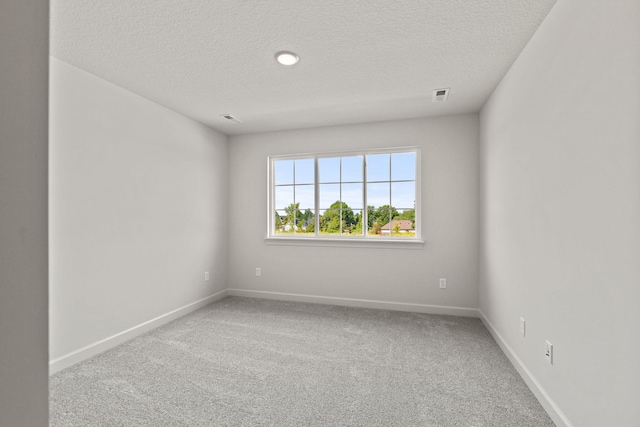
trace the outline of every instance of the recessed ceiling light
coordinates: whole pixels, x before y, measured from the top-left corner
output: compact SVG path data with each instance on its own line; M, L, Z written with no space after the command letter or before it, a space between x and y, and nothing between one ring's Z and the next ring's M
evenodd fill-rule
M291 52L283 51L277 53L275 57L280 64L285 65L292 65L296 64L299 60L299 57L295 54Z

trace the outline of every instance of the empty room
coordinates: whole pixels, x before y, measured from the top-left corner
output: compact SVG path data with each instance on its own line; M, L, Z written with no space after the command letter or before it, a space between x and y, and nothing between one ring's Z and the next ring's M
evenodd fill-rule
M637 0L335 1L136 1L24 0L0 5L0 427L79 426L640 426L640 4Z

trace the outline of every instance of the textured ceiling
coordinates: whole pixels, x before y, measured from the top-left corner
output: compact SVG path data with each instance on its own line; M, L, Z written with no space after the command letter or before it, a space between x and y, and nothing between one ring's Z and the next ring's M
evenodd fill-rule
M52 0L52 55L60 59L228 134L232 134L461 113L478 111L552 7L556 0L387 0L337 1L286 0L274 1L208 0ZM291 50L302 58L294 67L284 67L275 61L274 54L281 50ZM451 87L448 102L431 103L432 90ZM227 113L238 117L243 123L231 123L218 116Z

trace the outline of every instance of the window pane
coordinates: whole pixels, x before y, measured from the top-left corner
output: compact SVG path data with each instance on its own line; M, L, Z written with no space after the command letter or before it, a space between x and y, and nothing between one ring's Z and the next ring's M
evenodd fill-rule
M347 226L343 228L343 235L361 236L363 235L362 218L362 210L353 210L353 222Z
M367 203L370 208L368 211L368 224L369 234L373 236L384 236L381 232L385 225L387 225L392 217L393 212L390 209L390 199L389 195L390 183L376 183L374 184L368 184L367 188L368 196L368 201Z
M295 159L295 184L313 184L315 180L314 177L314 158L308 159Z
M313 185L295 185L295 202L299 204L299 209L302 210L309 209L313 210L315 203L315 194Z
M274 160L275 178L275 185L289 184L293 184L293 168L294 160Z
M357 235L361 234L361 228L356 230L356 226L359 225L359 218L361 217L360 210L355 211L349 208L345 209L342 209L341 213L342 225L342 235Z
M320 212L320 234L340 234L340 210L327 210Z
M330 208L332 204L340 201L340 184L319 184L320 198L320 204L319 208L324 209Z
M362 168L363 168L363 156L354 156L350 157L342 157L342 182L362 182L363 180Z
M415 237L415 209L407 209L405 210L399 210L399 215L397 216L397 220L392 221L391 231L391 235L395 237Z
M374 232L371 234L381 235L379 236L387 237L389 236L390 224L393 218L397 215L397 211L388 205L384 205L380 207L369 213L371 214L373 219L372 227L370 229Z
M373 184L367 184L367 204L376 208L381 206L390 204L390 183L375 183Z
M380 234L380 226L376 220L375 208L372 206L367 206L367 234L370 236L376 236Z
M296 234L315 234L315 216L313 213L312 209L300 209L297 215L297 225Z
M390 154L380 154L378 155L367 155L367 179L369 182L374 181L390 181Z
M342 234L349 234L350 229L355 223L355 218L353 210L345 204L343 202L340 212L342 223Z
M391 205L398 209L413 209L415 205L415 182L411 181L412 182L394 182L391 184L392 188Z
M392 180L415 180L415 153L396 153L391 155L391 162Z
M319 183L336 182L340 182L340 157L334 158L322 158L318 159L319 177Z
M359 209L363 208L363 184L359 183L357 184L342 184L342 201L347 204L350 208L354 209Z
M294 204L291 204L284 209L284 217L281 217L281 220L284 227L284 231L293 233L297 232L301 218L301 214L300 210L296 208Z
M275 209L283 209L289 206L294 203L294 195L293 186L276 186L275 189Z
M287 227L288 224L287 219L287 213L283 210L278 210L275 214L274 220L275 228L275 232L278 234L292 233L293 229L290 225Z
M382 231L383 227L388 224L389 210L386 205L383 207L379 207L375 209L369 208L368 211L368 225L367 232L369 236L378 237L383 236Z

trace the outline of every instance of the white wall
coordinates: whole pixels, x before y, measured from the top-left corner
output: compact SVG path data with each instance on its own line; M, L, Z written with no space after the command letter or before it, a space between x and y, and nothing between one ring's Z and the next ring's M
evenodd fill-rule
M309 129L234 136L230 138L229 172L230 186L229 218L230 234L230 288L248 290L456 307L477 308L478 231L477 227L478 115L466 115ZM422 222L425 244L422 250L402 249L312 247L266 245L264 240L267 229L267 156L272 155L389 147L394 146L420 146L422 158ZM438 277L448 278L448 288L442 291L438 286ZM262 277L255 277L255 267L262 268Z
M56 360L150 320L225 289L227 285L227 136L56 59L51 58L51 129L50 185L51 297L50 308L51 360ZM204 282L204 271L211 271L211 281Z
M13 2L7 1L0 2L0 426L48 426L48 334L47 301L48 297L47 210L47 154L49 3L45 0L26 0Z
M527 46L481 112L481 266L480 309L531 376L574 426L640 426L640 111L640 3L636 0L599 1L560 0ZM554 343L555 355L553 367L543 358L545 338ZM527 338L518 335L518 320L521 315L527 320Z

